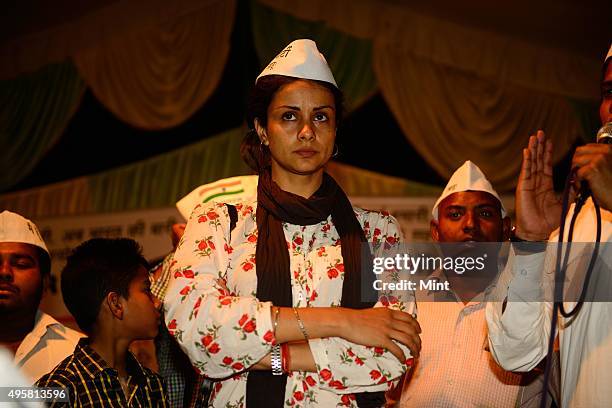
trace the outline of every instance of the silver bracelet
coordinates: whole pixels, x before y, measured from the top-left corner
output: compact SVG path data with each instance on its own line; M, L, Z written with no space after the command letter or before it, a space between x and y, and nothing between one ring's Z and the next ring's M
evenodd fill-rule
M281 375L283 375L282 367L281 348L279 344L277 344L272 347L271 352L271 364L272 374L276 376Z

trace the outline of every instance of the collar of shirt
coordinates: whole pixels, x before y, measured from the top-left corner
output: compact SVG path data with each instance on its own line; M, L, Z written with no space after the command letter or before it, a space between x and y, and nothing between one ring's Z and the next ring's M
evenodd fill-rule
M22 358L26 356L31 350L35 348L39 341L46 335L49 330L54 330L60 335L64 334L65 327L49 315L39 310L38 310L35 317L34 329L24 338L15 355L15 361L18 365Z
M107 373L112 376L118 377L118 373L116 369L109 366L95 350L89 346L89 339L82 338L75 349L74 356L77 361L81 362L87 374L93 379L97 376L103 373ZM136 359L132 353L128 351L126 355L127 360L126 367L129 375L128 380L130 384L134 382L139 385L146 385L147 381L147 377L155 377L155 374L149 374Z

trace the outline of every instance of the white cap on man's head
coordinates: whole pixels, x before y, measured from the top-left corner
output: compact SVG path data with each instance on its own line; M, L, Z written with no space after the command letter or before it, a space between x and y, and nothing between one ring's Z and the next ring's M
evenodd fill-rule
M182 198L176 203L176 207L184 218L188 220L195 206L199 204L204 204L215 201L230 204L235 204L241 201L255 200L257 193L258 175L250 175L248 176L240 176L227 178L203 185L198 187Z
M291 77L328 82L337 87L337 84L323 54L320 53L315 42L309 39L299 39L292 42L283 49L268 65L260 74L257 78L256 82L262 77L270 75L281 75Z
M436 202L432 211L432 215L435 220L438 220L438 206L442 201L453 193L467 191L481 191L486 192L494 196L500 202L502 218L506 216L506 211L499 196L478 166L468 160L459 168L454 172L441 195Z
M10 242L30 244L39 247L49 254L49 252L38 229L34 223L18 214L6 210L0 213L0 242Z

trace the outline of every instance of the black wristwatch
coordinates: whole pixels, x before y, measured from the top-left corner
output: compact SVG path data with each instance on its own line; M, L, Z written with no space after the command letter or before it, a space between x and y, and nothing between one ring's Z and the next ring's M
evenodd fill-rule
M518 252L519 253L534 253L541 252L545 250L547 241L541 241L543 240L535 241L525 240L521 238L516 235L516 226L513 226L510 236L510 240L514 245L513 245Z

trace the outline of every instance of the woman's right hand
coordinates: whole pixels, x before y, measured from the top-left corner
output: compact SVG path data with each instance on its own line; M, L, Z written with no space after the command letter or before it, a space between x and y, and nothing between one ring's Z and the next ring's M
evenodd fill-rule
M340 336L346 340L360 345L385 348L398 358L402 362L406 362L406 357L401 349L394 340L408 347L413 357L418 358L421 347L421 341L419 336L421 329L416 319L407 313L383 307L366 309L343 309L342 327Z

